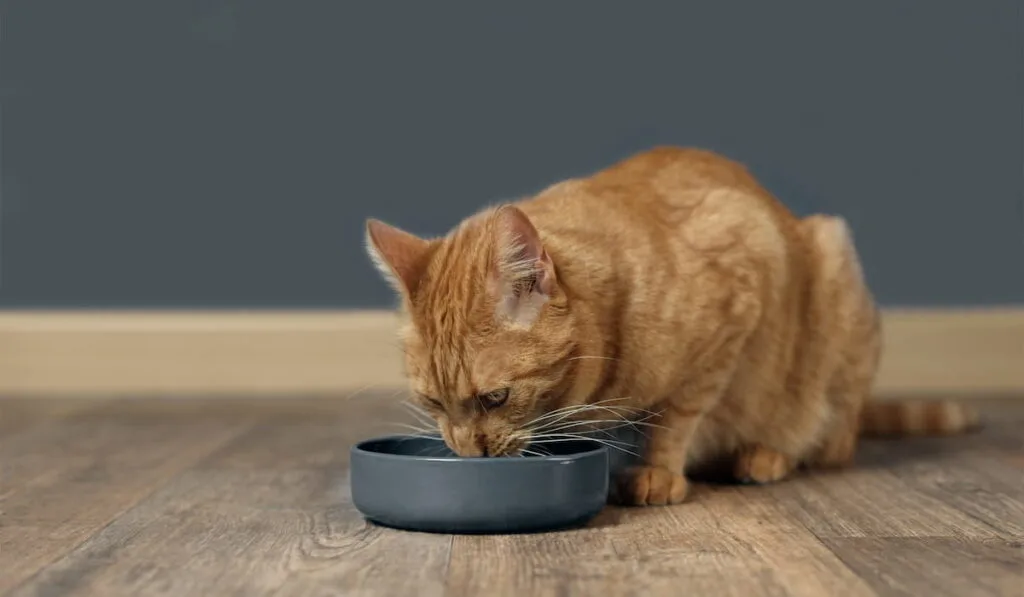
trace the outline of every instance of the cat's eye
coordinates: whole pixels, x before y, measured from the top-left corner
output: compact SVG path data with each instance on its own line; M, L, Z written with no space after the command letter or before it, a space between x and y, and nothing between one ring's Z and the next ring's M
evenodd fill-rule
M507 402L509 395L509 388L504 388L502 389L479 395L478 398L483 406L488 410L500 407Z

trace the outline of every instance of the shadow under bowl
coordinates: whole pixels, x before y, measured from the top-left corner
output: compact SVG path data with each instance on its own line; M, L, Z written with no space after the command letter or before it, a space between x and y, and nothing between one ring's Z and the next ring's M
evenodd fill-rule
M352 448L350 482L354 505L370 521L386 526L415 531L450 533L508 533L548 531L580 526L596 516L606 504L609 486L609 457L607 448L598 442L581 440L544 444L547 455L533 457L459 458L438 438L407 436L390 436L363 441Z

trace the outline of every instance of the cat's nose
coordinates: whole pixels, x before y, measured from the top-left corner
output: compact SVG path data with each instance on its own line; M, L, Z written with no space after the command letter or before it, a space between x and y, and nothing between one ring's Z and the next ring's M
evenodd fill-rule
M488 449L488 442L487 437L481 434L477 434L475 440L476 438L476 444L480 451L482 456L485 457L489 456Z
M459 457L487 457L492 455L489 446L489 442L486 435L470 428L453 428L451 435L451 448Z
M453 451L455 451L458 456L465 458L483 457L487 456L486 449L482 449L479 446L471 444L453 445Z
M458 456L467 458L484 456L486 455L475 435L467 430L458 429L454 429L451 436L450 447Z

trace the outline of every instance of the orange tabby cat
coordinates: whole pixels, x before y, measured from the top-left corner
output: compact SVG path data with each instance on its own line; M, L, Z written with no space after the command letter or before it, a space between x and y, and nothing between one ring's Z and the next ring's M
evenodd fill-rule
M422 239L373 219L366 224L369 254L400 293L407 322L402 331L408 377L416 397L436 420L447 444L462 456L505 456L526 450L533 433L559 422L604 411L657 413L643 453L643 463L621 475L613 496L623 503L635 505L681 503L687 492L686 467L724 456L732 457L736 478L762 483L780 480L800 465L829 467L850 464L859 433L958 433L974 423L974 414L953 403L867 404L881 349L880 321L847 227L840 218L821 216L798 219L756 182L744 167L713 153L691 149L659 148L635 156L589 177L561 182L522 202L487 209L467 219L443 239Z

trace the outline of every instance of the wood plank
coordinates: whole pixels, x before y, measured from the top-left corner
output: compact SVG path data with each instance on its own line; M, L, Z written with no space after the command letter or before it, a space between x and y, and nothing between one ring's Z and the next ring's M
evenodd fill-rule
M347 481L348 448L356 440L380 433L387 419L378 404L350 403L341 417L314 410L275 413L209 459L182 474L13 593L17 595L244 595L411 594L440 595L443 591L443 578L451 540L448 536L405 533L369 526L352 507Z
M953 438L923 438L871 441L863 442L858 455L858 468L863 469L884 469L916 492L935 499L989 525L1001 537L1011 539L1024 538L1024 477L1017 463L1024 458L1024 410L1018 400L979 401L985 420L985 427L981 432Z
M62 417L70 414L100 407L109 401L103 399L95 400L84 400L77 398L63 398L56 397L41 401L37 399L23 398L0 398L0 442L10 436L24 432L38 425L54 423Z
M717 488L696 486L689 502L676 507L641 509L609 509L590 528L558 534L493 537L459 536L454 539L449 569L449 583L455 594L543 595L592 594L678 595L682 591L704 595L874 595L873 591L850 571L807 530L786 516L785 510L763 498L758 488Z
M588 528L555 533L488 536L457 536L453 538L447 576L448 589L452 595L488 595L506 596L535 595L539 597L611 593L617 595L663 595L673 585L679 587L665 571L671 566L669 557L644 559L632 557L625 545L615 545L623 538L622 530L626 524L650 526L652 538L662 532L667 511L654 509L632 511L609 507ZM720 556L709 544L704 555L709 559ZM706 577L689 579L694 589L700 588ZM691 548L689 562L701 557ZM685 544L677 547L679 553L688 550Z
M987 439L979 436L969 443L944 440L913 440L901 449L898 457L892 458L893 448L871 445L866 448L868 459L883 458L872 451L886 452L888 457L887 470L916 492L937 500L987 525L1001 537L1008 539L1024 539L1024 474L1013 464L1013 456L1022 454L1007 451L991 446L981 450L979 440ZM949 448L961 444L963 449Z
M110 411L98 416L101 409L71 415L51 425L45 425L5 439L0 445L2 460L0 506L3 516L0 531L0 593L24 581L102 528L176 474L219 447L239 433L249 424L245 417L234 421L211 421L191 418L186 421L169 419L151 420L125 419Z
M926 595L957 597L972 596L1019 597L1024 591L1024 546L1020 542L959 540L943 538L845 538L825 538L826 544L867 583L875 588L879 595L917 597Z
M203 594L259 596L536 594L709 595L833 595L1004 594L1020 585L1023 476L1012 462L1024 433L1024 405L1006 406L981 434L957 438L864 443L857 469L804 475L771 487L695 486L691 501L677 507L637 509L609 508L587 528L560 533L506 536L449 536L400 532L368 525L353 508L347 485L348 448L361 438L399 430L396 423L407 420L391 395L369 393L348 399L299 399L131 400L59 415L26 415L40 424L0 440L5 469L5 515L0 520L0 584L23 570L4 558L23 557L38 572L12 589L11 595L160 595Z
M677 595L682 586L694 594L739 595L874 595L874 591L843 565L841 561L804 528L788 517L784 509L764 497L763 488L700 488L689 503L676 507L641 510L610 510L589 529L558 534L499 537L455 537L448 578L455 594L531 594L544 595L609 593L647 595Z
M763 489L784 505L788 512L818 537L953 537L967 539L998 539L1001 533L987 524L933 497L920 492L887 469L854 468L849 470L833 472L815 471Z
M838 596L874 596L874 591L850 570L804 526L791 517L783 505L767 495L763 487L724 487L700 502L717 524L721 532L727 533L748 544L757 557L773 569L777 578L786 587L788 595L814 597L823 595Z

